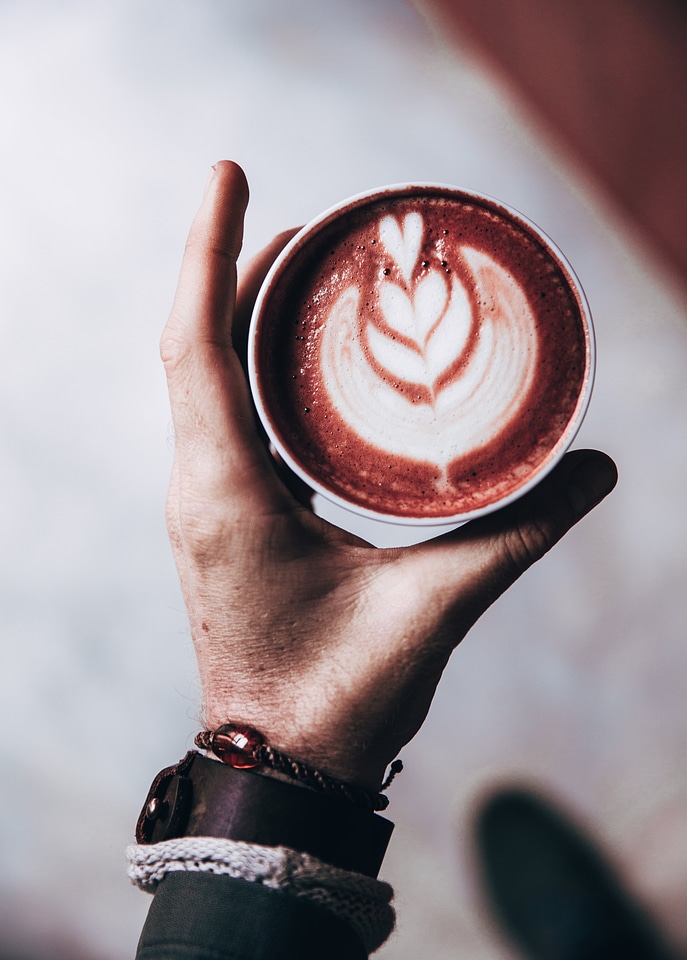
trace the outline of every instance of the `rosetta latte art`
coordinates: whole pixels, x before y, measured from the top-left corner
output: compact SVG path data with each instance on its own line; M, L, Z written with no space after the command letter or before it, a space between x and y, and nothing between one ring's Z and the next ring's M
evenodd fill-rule
M395 265L394 271L380 269L375 295L376 311L361 311L361 290L352 285L337 298L324 325L321 346L323 381L331 403L350 430L382 453L434 464L447 482L447 469L452 461L488 444L520 414L534 379L538 347L535 319L526 294L509 271L484 252L465 244L454 249L455 263L446 263L447 254L436 252L436 261L419 261L426 228L421 213L411 211L401 221L390 215L379 220L379 242Z

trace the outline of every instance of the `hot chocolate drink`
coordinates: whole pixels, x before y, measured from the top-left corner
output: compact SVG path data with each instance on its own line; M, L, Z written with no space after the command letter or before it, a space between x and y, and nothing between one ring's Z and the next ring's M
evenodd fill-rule
M251 337L251 382L259 414L279 451L316 490L374 516L432 522L478 514L527 489L557 461L578 427L588 399L593 363L592 333L583 298L564 260L531 224L495 201L436 186L409 186L357 198L316 221L293 241L266 281L256 306Z

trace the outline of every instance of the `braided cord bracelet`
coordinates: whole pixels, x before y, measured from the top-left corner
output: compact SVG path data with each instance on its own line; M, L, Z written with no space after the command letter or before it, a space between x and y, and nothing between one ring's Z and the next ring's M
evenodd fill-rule
M259 766L265 766L320 792L341 795L351 802L368 810L379 811L386 809L390 800L381 793L375 793L337 779L284 754L266 743L262 734L247 725L226 722L214 731L206 730L196 734L195 743L200 749L211 752L222 762L237 769L253 769ZM385 791L403 768L402 760L398 759L391 764L389 773L380 790Z

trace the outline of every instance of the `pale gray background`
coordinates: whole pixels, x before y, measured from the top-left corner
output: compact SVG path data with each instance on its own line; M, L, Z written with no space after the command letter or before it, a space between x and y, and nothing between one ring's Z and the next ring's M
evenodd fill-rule
M687 352L685 309L666 274L594 191L545 140L521 107L468 50L443 52L413 9L401 0L2 0L0 6L0 321L2 325L0 458L3 668L0 672L2 791L0 798L0 943L24 945L31 956L130 958L149 901L125 879L123 851L151 777L191 745L198 693L187 627L162 519L171 452L169 417L157 342L173 294L184 238L212 162L228 155L244 163L252 189L245 253L253 253L275 233L362 189L406 179L444 180L493 194L521 209L552 235L572 261L588 293L598 330L599 366L596 393L579 443L607 448L620 464L619 490L486 616L456 653L422 734L402 753L407 767L390 794L397 832L382 875L397 887L399 930L378 956L397 960L511 957L485 919L470 858L469 813L481 791L510 777L538 784L596 831L639 892L687 950L687 792L684 628L687 525L683 501L687 461L685 419Z

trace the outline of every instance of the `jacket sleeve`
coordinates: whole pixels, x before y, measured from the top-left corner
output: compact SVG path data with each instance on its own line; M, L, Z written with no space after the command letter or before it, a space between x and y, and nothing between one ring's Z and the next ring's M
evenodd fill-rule
M167 874L158 886L139 941L136 960L324 960L367 960L367 953L354 928L324 907L310 901L271 889L261 884L212 873L179 871Z

